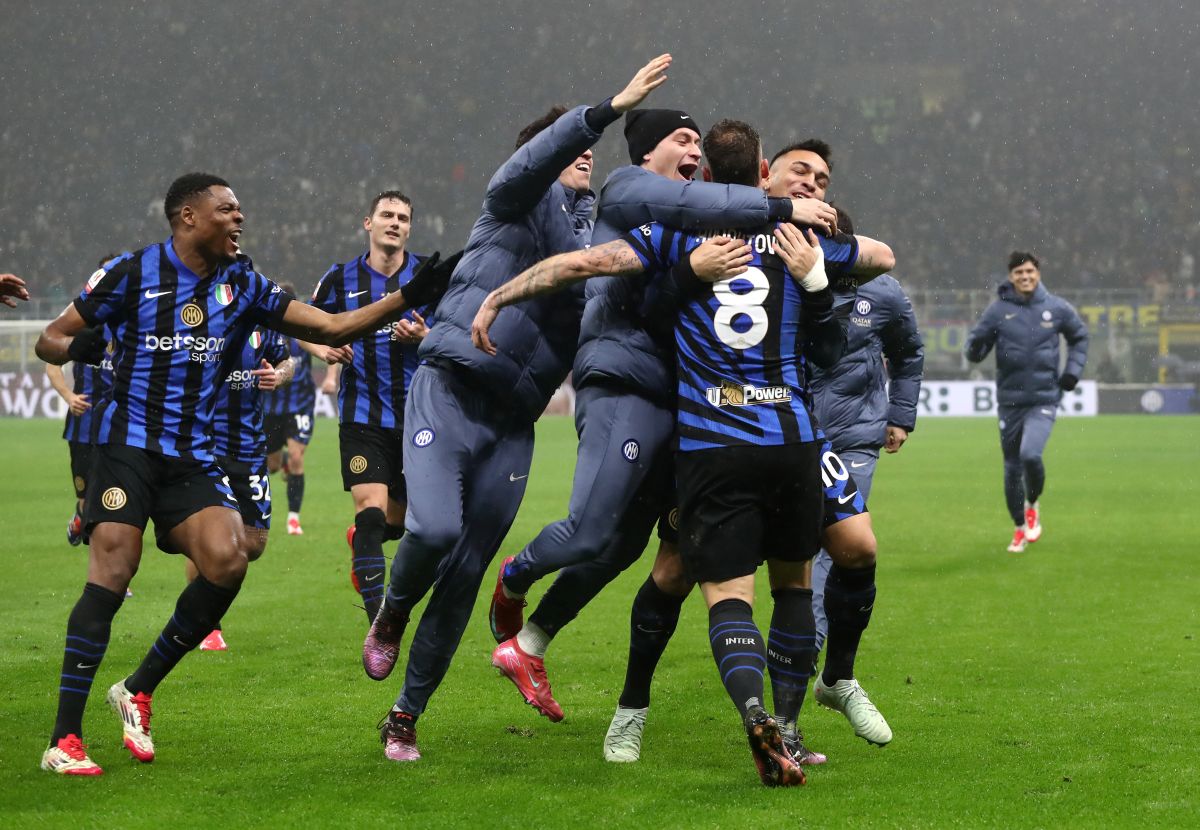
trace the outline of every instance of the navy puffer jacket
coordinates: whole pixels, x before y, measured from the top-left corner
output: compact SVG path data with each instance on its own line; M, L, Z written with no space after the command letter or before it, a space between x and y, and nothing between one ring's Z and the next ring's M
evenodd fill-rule
M497 171L489 183L482 209L446 293L437 306L435 324L420 346L419 357L452 361L469 370L473 381L503 401L506 407L531 421L536 420L571 368L577 346L582 302L582 291L566 291L532 299L501 310L489 333L499 353L493 357L473 346L469 329L480 306L490 292L535 263L553 255L586 247L591 239L594 194L571 191L557 181L563 169L601 137L585 121L586 105L570 110L516 151Z
M988 307L968 336L965 351L968 360L979 363L995 346L997 399L1000 405L1022 406L1058 403L1062 394L1059 386L1060 334L1067 340L1068 352L1063 372L1081 378L1087 357L1088 335L1085 325L1071 304L1051 293L1040 283L1027 299L1007 281L998 288L999 299Z
M836 364L827 370L808 363L809 381L817 419L836 451L860 449L876 452L885 442L887 425L894 425L910 432L914 429L924 362L924 348L910 300L894 277L882 275L860 286L849 303L846 350Z

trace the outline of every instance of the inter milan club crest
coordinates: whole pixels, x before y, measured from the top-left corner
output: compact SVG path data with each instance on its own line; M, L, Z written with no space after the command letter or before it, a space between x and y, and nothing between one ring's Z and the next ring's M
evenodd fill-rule
M127 502L127 497L125 491L117 487L113 487L106 490L101 497L101 502L104 507L109 510L117 510L123 507Z
M630 439L623 444L622 453L625 459L632 463L636 462L640 454L640 445L636 440Z
M232 287L227 284L218 284L214 290L214 296L217 302L223 306L227 306L233 301L234 295Z
M435 434L433 430L428 428L424 428L419 430L413 435L412 442L415 447L422 448L428 446L435 440Z
M180 310L180 318L183 323L190 327L195 327L204 322L205 316L204 310L200 306L194 302L189 302Z

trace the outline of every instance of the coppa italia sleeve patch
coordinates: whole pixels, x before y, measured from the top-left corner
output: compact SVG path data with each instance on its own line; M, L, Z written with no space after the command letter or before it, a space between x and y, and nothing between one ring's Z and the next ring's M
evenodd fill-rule
M107 273L103 268L99 268L90 276L85 285L84 290L85 294L89 293L103 278Z

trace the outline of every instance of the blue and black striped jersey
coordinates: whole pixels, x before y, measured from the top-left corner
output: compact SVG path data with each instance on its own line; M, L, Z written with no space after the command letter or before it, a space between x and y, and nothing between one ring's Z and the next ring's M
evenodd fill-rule
M315 406L315 386L312 373L312 355L300 347L297 340L287 337L289 355L294 364L294 376L290 383L278 389L259 393L265 415L285 415L309 413Z
M255 461L266 457L266 444L263 426L262 395L258 389L258 378L252 373L260 367L263 360L274 366L288 359L287 338L274 331L255 328L238 354L229 372L220 385L214 409L213 427L215 455L220 458L231 458L241 461Z
M77 417L68 410L65 420L63 438L72 443L95 443L99 421L96 415L99 408L110 393L112 386L113 365L112 360L113 345L110 341L100 365L91 365L76 361L72 364L73 390L75 394L87 395L91 407Z
M372 335L353 342L354 360L341 371L338 403L340 422L402 429L405 393L418 364L416 344L404 344L392 339L393 323L380 328ZM310 303L328 313L338 313L357 309L397 291L411 279L423 257L406 252L403 266L390 277L376 271L367 264L367 253L347 263L332 266L318 282ZM412 320L411 313L405 313L404 319Z
M246 261L233 262L202 279L181 262L170 239L111 261L94 273L74 305L88 325L106 324L114 336L112 393L95 416L100 420L95 442L140 448L170 456L206 461L213 459L213 409L219 385L255 326L276 323L292 298L271 281L254 271Z
M761 229L706 232L705 236L735 236L747 240L754 255L746 273L710 284L701 284L680 306L675 324L679 450L688 451L739 445L776 445L817 440L817 428L805 399L802 313L803 293L774 251L773 225ZM705 238L655 224L638 227L624 237L645 265L648 274L664 274ZM831 281L854 264L858 245L853 236L840 235L834 239L820 239Z

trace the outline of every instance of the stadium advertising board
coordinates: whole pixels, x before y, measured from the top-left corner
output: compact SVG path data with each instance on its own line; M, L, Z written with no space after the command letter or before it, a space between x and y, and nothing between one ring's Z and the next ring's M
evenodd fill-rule
M995 385L992 381L927 381L922 384L918 404L918 417L930 417L995 416L997 412ZM1097 384L1093 381L1081 381L1075 390L1064 395L1058 407L1058 416L1093 416L1098 414L1098 401Z

